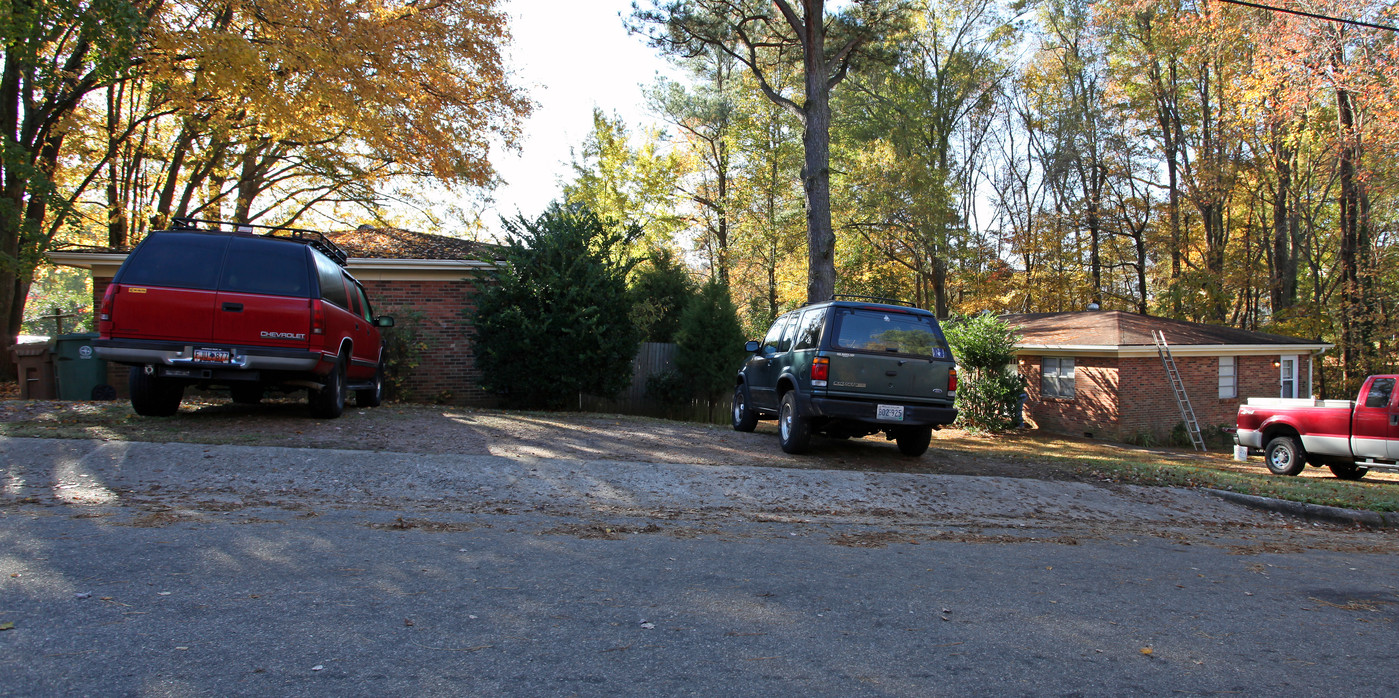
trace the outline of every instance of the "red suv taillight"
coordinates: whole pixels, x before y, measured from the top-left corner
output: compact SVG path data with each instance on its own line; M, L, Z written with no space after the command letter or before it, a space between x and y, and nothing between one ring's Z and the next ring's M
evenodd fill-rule
M950 395L956 393L958 381L956 368L949 368L948 375L948 385L947 390Z
M326 325L325 313L322 300L312 300L312 315L311 334L324 334Z
M101 304L99 314L99 320L105 322L111 321L115 297L118 290L118 284L109 284L106 289Z
M811 367L811 379L813 387L826 387L829 373L829 359L826 357L817 357L813 359Z

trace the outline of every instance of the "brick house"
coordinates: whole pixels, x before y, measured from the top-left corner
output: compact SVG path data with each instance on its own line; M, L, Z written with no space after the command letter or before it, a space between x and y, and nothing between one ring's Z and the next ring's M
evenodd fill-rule
M401 330L413 325L425 347L422 358L408 382L408 400L488 405L495 401L482 390L468 329L467 313L473 309L475 291L495 266L489 260L493 246L444 236L394 229L378 229L362 226L357 230L326 234L349 254L347 270L363 283L378 315L395 315ZM92 270L95 308L127 254L124 250L90 249L50 251L49 258L55 264ZM125 397L126 367L113 365L109 370L112 385Z
M1313 394L1313 360L1334 345L1321 342L1225 327L1112 311L1073 312L1005 315L1001 317L1022 336L1016 350L1018 369L1027 380L1026 418L1042 429L1121 441L1162 440L1182 421L1167 374L1153 340L1153 331L1163 331L1201 430L1234 424L1238 406L1249 397L1299 397Z

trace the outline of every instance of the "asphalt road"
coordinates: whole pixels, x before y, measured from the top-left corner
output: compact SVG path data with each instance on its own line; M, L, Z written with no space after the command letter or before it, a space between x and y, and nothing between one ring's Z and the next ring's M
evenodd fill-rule
M1292 521L1186 491L956 476L360 453L343 451L0 439L0 629L0 695L955 695L1294 694L1395 695L1399 585L1395 533L1347 530Z

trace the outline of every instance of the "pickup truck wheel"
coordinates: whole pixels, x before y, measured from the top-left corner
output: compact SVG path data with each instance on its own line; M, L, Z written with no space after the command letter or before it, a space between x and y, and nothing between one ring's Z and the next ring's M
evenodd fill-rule
M324 386L318 390L312 390L308 398L311 412L314 417L329 419L338 418L343 412L346 397L345 380L345 356L341 355L326 378Z
M1370 469L1353 463L1341 463L1339 464L1332 464L1328 466L1331 471L1336 478L1344 480L1358 480L1364 477Z
M732 402L732 425L735 430L741 432L753 432L759 420L757 412L750 407L743 386L738 386L735 390Z
M908 456L917 457L925 453L930 444L932 431L931 427L909 427L898 430L895 435L895 441L901 453Z
M356 390L356 405L360 407L377 407L381 405L384 391L384 374L385 372L382 359L376 369L373 379L373 385L370 389Z
M183 394L184 386L180 383L145 373L143 367L131 367L129 378L129 386L132 408L138 415L146 416L167 417L177 413Z
M241 383L230 386L230 392L232 401L236 404L245 405L255 405L260 403L264 394L264 389L262 385L257 383Z
M810 438L810 428L808 420L799 413L795 392L789 391L783 397L780 405L778 418L780 443L783 451L792 454L800 454L806 452L809 446Z
M1278 475L1296 476L1305 468L1307 456L1299 438L1292 436L1279 436L1269 441L1265 450L1265 462L1271 473Z

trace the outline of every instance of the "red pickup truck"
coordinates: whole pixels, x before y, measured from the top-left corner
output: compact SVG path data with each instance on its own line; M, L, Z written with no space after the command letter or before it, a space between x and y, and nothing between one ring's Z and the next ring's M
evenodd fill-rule
M1359 479L1371 469L1399 471L1399 393L1394 389L1399 375L1375 375L1367 379L1355 401L1331 400L1251 398L1239 407L1235 440L1240 445L1264 451L1266 467L1276 475L1297 475L1307 465L1328 467L1337 478L1352 480Z

